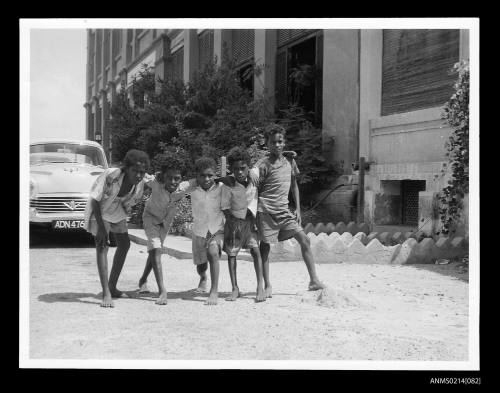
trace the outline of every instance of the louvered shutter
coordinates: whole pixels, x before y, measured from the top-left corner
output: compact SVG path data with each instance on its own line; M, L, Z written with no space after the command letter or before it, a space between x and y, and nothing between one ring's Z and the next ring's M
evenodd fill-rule
M450 75L451 68L459 59L459 30L441 30L433 29L407 30L383 30L383 64L382 87L382 115L387 115L411 111L443 105L453 94L453 85L457 75Z
M202 70L206 64L208 64L212 59L214 55L213 36L213 30L205 30L198 36L199 42L199 69Z
M254 49L255 31L252 29L238 29L236 30L232 30L232 38L231 45L232 59L236 65L254 58Z
M283 50L278 50L276 60L275 92L276 102L278 109L282 109L287 107L288 103L288 89L287 60L288 52L286 48L282 49Z
M277 46L279 47L287 44L310 33L316 31L313 29L279 29L277 32Z

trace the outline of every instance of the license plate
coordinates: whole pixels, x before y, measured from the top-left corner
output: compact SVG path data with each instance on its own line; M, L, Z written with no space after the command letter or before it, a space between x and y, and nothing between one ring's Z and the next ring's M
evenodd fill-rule
M52 221L52 228L55 229L83 229L84 227L84 220L54 220L56 221Z

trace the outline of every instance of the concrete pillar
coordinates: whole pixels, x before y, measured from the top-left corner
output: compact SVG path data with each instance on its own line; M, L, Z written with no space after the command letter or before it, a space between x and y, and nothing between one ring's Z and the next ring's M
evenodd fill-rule
M378 29L363 29L360 34L360 104L359 137L359 155L364 157L370 162L370 127L369 120L380 117L381 113L382 83L382 51L383 41L382 30Z
M121 29L122 38L121 57L123 67L125 67L129 64L127 64L127 59L126 55L127 51L127 29ZM119 72L120 74L120 70L116 70Z
M94 87L93 94L97 96L99 89L98 82L99 68L101 65L101 63L97 64L98 43L98 30L101 30L99 29L95 29L95 34L94 55ZM102 51L102 44L101 46L101 53Z
M154 70L155 74L155 86L157 90L160 88L160 84L157 82L159 78L165 81L168 77L167 72L169 62L171 62L170 43L171 41L167 34L161 34L157 47L156 51L155 66Z
M275 103L275 68L277 45L277 31L274 29L256 29L255 32L254 55L256 70L254 73L254 98L257 99L263 96L269 100L269 110L273 111Z
M214 57L217 61L217 65L221 65L223 61L231 59L231 42L232 44L231 35L231 29L215 29L214 32Z
M103 29L102 32L101 54L101 83L101 89L104 89L107 83L106 73L105 66L106 66L105 61L105 54L108 49L109 51L109 47L106 47L105 42L105 37L107 29Z
M468 61L470 56L469 43L469 30L465 29L461 29L460 32L459 54L459 60L466 60Z
M186 29L183 31L184 37L184 48L183 75L184 83L187 83L191 81L198 67L198 38L197 29Z
M91 96L89 93L89 87L91 83L93 78L90 74L90 61L91 61L90 57L91 49L91 44L90 40L91 36L91 30L87 28L87 50L86 75L86 102L90 101Z
M324 29L323 44L324 52L323 56L322 73L323 108L322 115L323 141L324 145L323 149L325 156L329 162L337 164L343 170L343 174L352 174L352 168L351 163L358 160L359 104L359 30L351 29ZM328 142L334 137L334 143L330 149Z

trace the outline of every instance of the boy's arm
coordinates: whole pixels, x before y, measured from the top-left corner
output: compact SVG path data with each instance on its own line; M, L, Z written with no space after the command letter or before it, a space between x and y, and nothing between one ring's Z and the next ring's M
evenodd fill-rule
M174 202L178 201L185 197L187 195L194 191L198 185L196 179L194 178L187 181L181 182L177 190L171 194L171 201Z
M106 247L108 242L106 229L105 228L101 213L100 202L93 198L91 199L92 209L93 215L94 215L98 226L98 230L96 236L96 240L97 246L102 247Z
M299 190L297 182L296 177L295 175L292 175L291 184L291 189L293 197L295 202L296 208L297 223L301 226L301 216L300 197Z

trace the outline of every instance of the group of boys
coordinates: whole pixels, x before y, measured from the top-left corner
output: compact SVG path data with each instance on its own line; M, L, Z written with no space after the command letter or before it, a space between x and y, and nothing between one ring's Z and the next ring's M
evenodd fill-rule
M260 302L273 295L269 275L269 260L270 244L292 238L298 241L310 277L309 290L325 288L317 276L309 241L301 226L300 198L297 182L298 169L292 154L285 152L285 129L278 125L272 125L266 129L265 136L269 154L251 167L249 153L239 146L231 149L227 157L231 175L216 179L216 161L207 157L200 158L195 162L196 178L182 182L182 171L179 164L167 163L155 177L144 173L141 182L151 187L151 195L144 208L143 223L147 239L148 257L143 274L139 281L139 292L148 292L147 277L153 269L159 291L157 304L167 304L167 293L163 280L161 257L163 243L178 210L178 204L186 195L190 195L193 216L192 239L193 260L200 278L198 286L194 291L200 293L207 292L207 271L209 266L211 284L206 305L216 305L218 297L219 263L222 250L227 253L232 290L226 300L233 301L241 296L237 281L236 268L236 257L242 248L249 249L253 258L257 281L256 301ZM122 263L120 254L115 270L116 254L107 292L101 271L108 269L99 269L103 291L103 306L112 306L111 297L118 297L123 293L116 289L117 277L113 277L113 270L121 271ZM296 216L289 209L288 195L291 189L295 201ZM99 266L99 247L105 247L97 235L96 240ZM96 209L100 202L98 198L89 204ZM140 194L139 185L128 193ZM116 253L121 252L119 243ZM107 232L114 230L108 226Z

